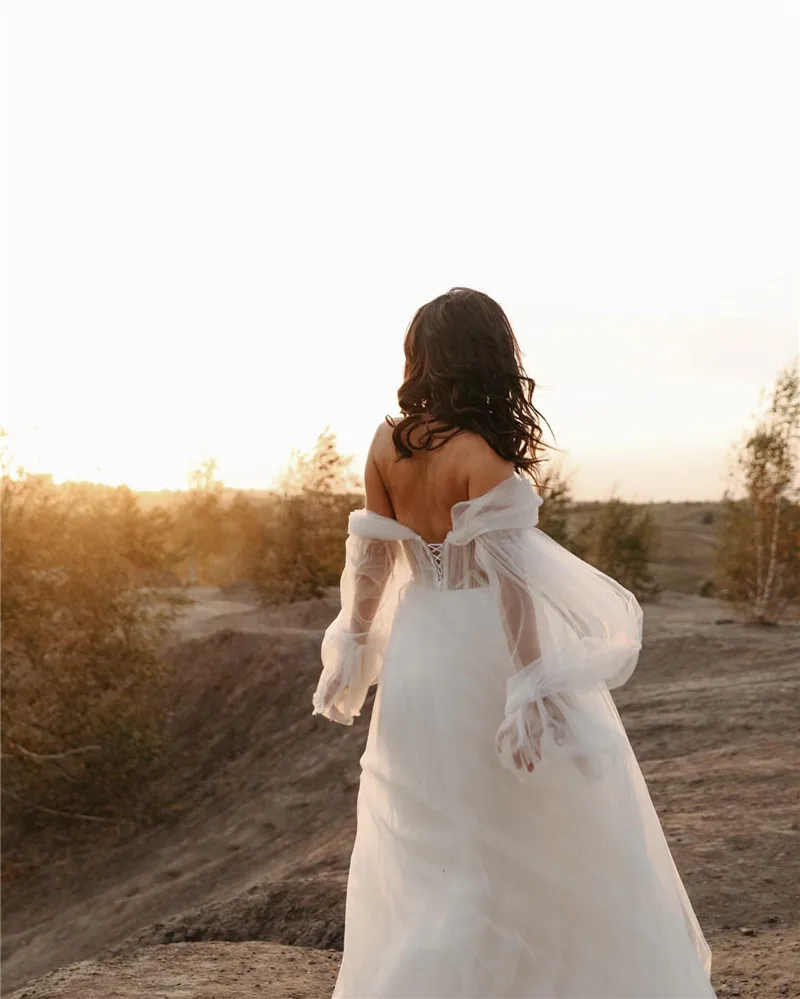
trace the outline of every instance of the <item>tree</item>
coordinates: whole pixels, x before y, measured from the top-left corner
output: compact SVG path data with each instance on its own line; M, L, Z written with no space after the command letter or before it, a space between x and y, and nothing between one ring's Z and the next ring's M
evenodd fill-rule
M795 363L779 373L765 412L734 453L729 484L723 497L724 513L719 535L716 572L720 595L743 608L747 619L754 623L775 624L800 597L800 374Z
M243 492L237 491L225 510L224 523L224 547L227 557L229 582L251 581L255 578L263 553L270 520L270 513L276 504L273 500L255 499Z
M214 458L208 458L191 471L189 476L190 488L177 512L178 536L180 547L188 567L188 582L193 585L199 582L218 582L219 569L217 564L223 556L224 533L223 484L218 477L218 467Z
M343 562L348 515L353 506L352 493L351 458L340 454L335 434L326 426L310 453L294 452L292 460L280 480L280 493L276 502L275 515L265 535L263 550L254 580L264 601L268 603L288 602L321 595L326 588L338 582Z
M312 450L306 453L295 450L292 454L292 459L280 478L278 485L280 491L287 494L300 494L308 496L329 497L348 491L353 485L353 477L351 471L352 457L341 455L335 434L328 425L320 434Z

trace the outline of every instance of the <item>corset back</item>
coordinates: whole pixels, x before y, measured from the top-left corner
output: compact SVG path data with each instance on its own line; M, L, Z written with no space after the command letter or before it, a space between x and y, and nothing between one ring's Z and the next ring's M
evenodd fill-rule
M400 542L409 565L411 577L416 584L432 590L449 590L470 589L488 584L488 580L476 562L474 541L460 546L446 540L441 543L430 543L417 536Z

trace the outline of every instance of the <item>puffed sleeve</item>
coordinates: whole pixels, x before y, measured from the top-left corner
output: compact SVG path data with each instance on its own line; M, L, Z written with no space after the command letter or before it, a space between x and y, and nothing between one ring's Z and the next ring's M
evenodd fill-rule
M642 613L635 596L617 582L567 550L534 526L487 532L476 537L476 557L495 592L511 659L506 688L505 712L496 734L496 749L504 765L523 781L541 779L542 774L557 765L576 764L590 780L600 779L611 762L630 749L627 737L607 689L624 684L635 668L641 646Z
M370 686L378 681L383 649L380 622L393 589L388 585L393 573L397 547L395 542L351 533L346 540L345 564L341 578L341 610L325 632L321 648L322 670L313 698L313 714L320 714L332 721L350 726L359 714Z

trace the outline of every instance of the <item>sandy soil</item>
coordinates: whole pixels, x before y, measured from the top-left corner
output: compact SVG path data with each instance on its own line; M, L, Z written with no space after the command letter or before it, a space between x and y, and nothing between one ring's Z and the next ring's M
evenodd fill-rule
M235 943L182 944L150 946L106 961L85 961L51 973L15 993L16 999L150 999L254 999L327 999L334 985L340 957L336 952L271 944Z
M355 797L369 711L349 730L310 716L310 695L317 678L320 631L336 612L335 597L265 612L254 608L246 593L198 589L178 628L178 642L170 653L175 669L172 763L158 790L168 804L164 820L146 831L84 831L71 851L5 891L3 918L4 986L15 997L227 996L330 996L341 947L346 874L355 826ZM690 897L713 950L713 981L719 996L800 996L800 838L798 712L800 704L800 626L761 630L730 622L730 610L712 600L667 592L659 604L645 606L645 648L633 679L614 694Z

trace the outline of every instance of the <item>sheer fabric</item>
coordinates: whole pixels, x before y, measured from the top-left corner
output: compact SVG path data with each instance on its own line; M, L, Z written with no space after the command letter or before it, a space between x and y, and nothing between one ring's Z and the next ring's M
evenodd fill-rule
M366 510L351 513L342 588L342 609L322 640L323 667L313 699L313 712L348 726L359 714L370 685L378 684L359 785L358 826L348 881L344 956L333 997L352 999L435 997L698 997L711 996L709 950L681 881L609 690L625 682L634 670L641 645L642 613L634 595L538 530L539 495L515 474L483 496L453 506L451 530L441 545L431 545L404 525Z

